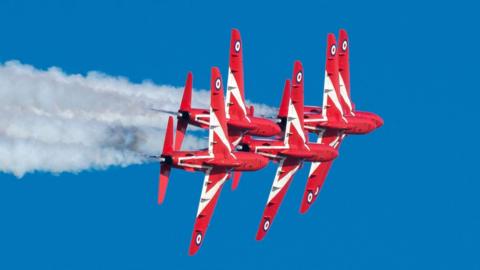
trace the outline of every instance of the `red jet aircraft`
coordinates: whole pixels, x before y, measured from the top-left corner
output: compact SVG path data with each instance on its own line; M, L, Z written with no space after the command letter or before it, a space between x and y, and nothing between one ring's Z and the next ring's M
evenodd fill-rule
M381 117L373 113L356 111L350 96L349 48L349 43L346 31L342 29L340 32L340 40L342 45L339 54L338 52L334 34L328 34L326 57L326 67L323 100L323 107L307 106L305 116L305 128L311 132L318 134L317 143L326 144L338 149L344 137L348 134L366 134L383 125L383 121ZM308 178L301 205L300 212L305 213L316 199L328 173L333 161L326 162L312 162Z
M332 147L324 144L312 143L308 143L308 135L304 130L303 108L304 104L304 74L301 62L295 61L291 89L287 87L291 84L287 81L285 90L279 115L283 115L285 110L285 100L289 100L285 131L283 140L252 139L247 136L244 140L244 144L238 146L239 150L255 152L280 163L277 170L257 234L256 239L261 240L269 229L294 175L301 166L304 161L319 162L326 162L332 160L337 157L338 151Z
M227 124L232 143L235 147L239 143L244 133L255 136L270 137L281 133L280 127L274 122L264 118L253 116L253 107L248 110L245 103L244 84L244 78L242 44L240 33L237 29L233 29L231 33L229 63L229 67L227 83L226 102L225 103ZM209 116L208 109L194 108L191 107L192 92L192 75L190 72L187 77L185 88L180 107L177 116L178 120L177 127L175 145L175 150L182 143L188 124L207 129L209 125Z
M163 150L159 160L161 165L160 172L158 201L160 205L164 199L169 179L169 175L172 167L188 171L200 171L205 173L204 181L189 250L190 256L197 252L203 240L221 190L225 181L228 179L231 171L255 171L265 167L268 163L268 159L260 155L246 152L232 152L232 147L227 129L227 122L225 112L225 107L222 80L218 68L213 67L211 75L211 103L209 113L209 140L208 149L195 151L180 151L173 148L173 116L169 117Z

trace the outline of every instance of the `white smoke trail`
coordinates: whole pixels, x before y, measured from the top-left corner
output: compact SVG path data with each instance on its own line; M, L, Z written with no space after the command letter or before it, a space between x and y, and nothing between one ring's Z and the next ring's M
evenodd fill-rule
M183 91L183 87L159 86L147 81L137 84L129 82L126 78L110 76L96 72L90 72L86 75L69 75L54 67L43 71L16 61L10 61L0 65L0 171L13 174L20 178L27 172L44 171L53 173L74 172L90 169L103 169L109 166L125 166L147 162L147 155L160 154L168 115L154 111L151 108L176 111ZM194 107L209 108L209 91L195 90L193 102ZM206 147L206 140L187 134L183 148L194 149ZM276 110L265 105L255 104L257 115L273 115Z

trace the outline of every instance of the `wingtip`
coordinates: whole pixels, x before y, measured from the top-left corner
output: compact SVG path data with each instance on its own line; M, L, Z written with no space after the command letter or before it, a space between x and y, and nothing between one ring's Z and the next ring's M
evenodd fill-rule
M233 28L231 32L230 50L231 54L231 55L236 57L241 56L242 48L243 46L241 38L240 31L237 29Z
M241 38L239 29L237 28L232 28L231 33L232 40L233 39L239 39Z
M301 204L299 212L302 214L304 214L309 210L311 206L317 198L318 196L319 189L318 188L316 192L308 189L306 190L305 190L303 198Z
M192 244L189 249L189 253L188 251L189 256L193 256L197 253L198 249L199 248L194 245L195 244ZM196 247L192 247L192 245L193 245Z
M263 239L265 235L265 234L260 228L256 235L255 239L258 241L264 240Z
M202 233L198 231L194 231L192 235L192 238L190 244L189 251L189 255L192 256L196 254L201 246L203 242L203 235Z
M164 201L169 181L170 172L171 168L170 165L166 164L161 164L160 167L159 183L158 190L158 197L157 202L160 206Z
M346 30L342 28L339 31L339 38L341 41L345 39L348 39L348 34Z
M294 63L294 67L292 77L292 86L296 86L302 84L303 82L304 75L303 66L301 62L302 61L296 60Z
M186 111L190 110L191 104L192 94L193 80L193 76L192 72L188 72L187 75L185 82L184 91L182 97L182 98L180 105L180 109L178 109L182 111Z
M329 43L331 42L335 43L336 42L336 38L334 33L328 33L327 35L327 39Z
M349 39L346 30L342 29L340 29L339 34L339 41L338 39L340 50L340 56L344 56L343 55L348 53L349 47Z
M271 221L270 218L266 217L264 217L261 222L257 231L256 238L257 241L262 241L269 230L271 225Z
M223 95L223 83L221 75L219 68L214 66L211 70L211 92L212 94L221 92Z
M220 83L221 81L221 75L220 71L218 67L215 66L211 68L211 77L212 87L216 88L215 87L215 81L216 79L220 79Z
M294 71L295 73L299 71L303 71L303 66L301 61L300 60L296 60L294 63Z
M231 190L234 191L237 189L239 182L241 174L241 172L237 171L236 170L233 174L233 179L232 183Z
M327 54L328 58L333 58L336 56L337 50L336 39L334 34L333 33L329 33L327 36Z
M192 88L193 76L193 74L190 70L187 74L186 83L186 87L191 88Z
M309 204L304 201L302 201L302 203L300 207L299 212L300 214L304 214L309 210L310 206L310 204Z

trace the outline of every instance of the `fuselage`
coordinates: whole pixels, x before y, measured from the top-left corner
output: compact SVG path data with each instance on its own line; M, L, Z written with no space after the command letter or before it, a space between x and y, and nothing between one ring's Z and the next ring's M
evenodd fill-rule
M277 160L286 157L296 158L314 162L322 162L335 159L338 155L338 151L332 147L324 144L308 143L303 147L301 148L289 145L285 145L283 141L277 140L266 140L250 139L247 144L244 144L240 147L242 151L249 151L263 156L273 160Z
M255 171L264 168L268 163L268 159L258 154L246 152L240 152L221 154L215 154L215 156L209 154L208 150L200 150L198 151L176 151L164 157L165 162L171 163L172 166L176 168L188 171L204 171L213 167L222 167L227 170L240 171Z
M227 125L230 131L245 131L248 135L265 137L269 137L277 135L281 133L280 127L274 122L260 117L250 116L250 122L246 121L238 121L234 119L227 119ZM196 108L192 108L187 112L179 112L178 117L185 117L188 121L189 124L205 129L209 128L210 115L208 110Z
M358 111L355 111L354 114L344 116L346 122L341 119L325 119L322 113L322 108L313 106L305 106L305 112L304 116L305 120L305 128L308 130L313 132L322 128L329 128L333 129L342 130L347 134L365 134L369 133L383 125L383 119L375 113Z
M371 120L375 123L376 127L376 128L380 128L384 123L383 119L378 115L374 113L370 112L359 111L355 111L355 116L358 117L362 117L367 118Z

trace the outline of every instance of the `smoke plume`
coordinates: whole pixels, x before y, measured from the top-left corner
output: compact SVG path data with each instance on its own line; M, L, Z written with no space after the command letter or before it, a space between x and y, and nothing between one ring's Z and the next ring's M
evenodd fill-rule
M178 110L183 88L165 85L156 85L151 82L133 83L122 77L113 77L97 72L90 72L86 75L70 75L55 67L43 71L16 61L10 61L0 65L0 171L13 174L20 177L29 172L42 171L54 173L69 172L77 172L90 169L102 169L112 166L126 166L150 161L148 155L158 155L161 151L166 123L168 115L151 109L154 108L172 111ZM209 92L204 90L194 90L193 106L198 107L209 108ZM182 148L189 149L198 149L206 146L205 138L187 135ZM255 104L256 115L274 115L274 109L261 104Z

